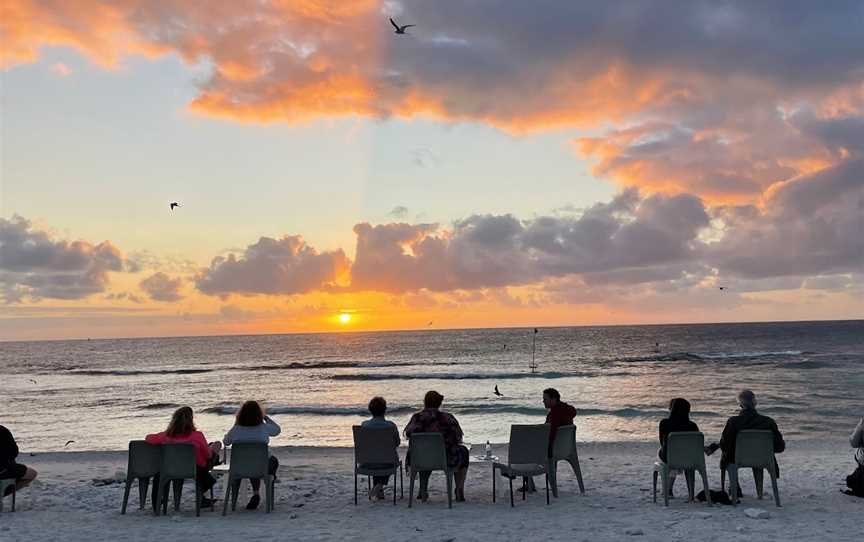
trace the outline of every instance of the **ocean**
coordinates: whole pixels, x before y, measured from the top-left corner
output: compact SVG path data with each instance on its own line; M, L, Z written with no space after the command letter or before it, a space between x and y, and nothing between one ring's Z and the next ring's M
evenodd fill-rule
M274 445L351 446L351 426L366 418L366 404L374 394L387 398L389 415L401 428L422 404L423 393L433 388L445 396L443 408L458 417L468 443L507 442L510 423L543 423L542 389L553 386L577 410L578 441L656 441L657 424L672 397L686 397L693 405L692 418L706 434L706 441L718 440L726 417L736 412L735 392L744 386L756 391L760 411L775 418L787 439L846 436L864 413L864 321L539 328L462 330L19 342L0 342L0 423L12 429L24 453L62 450L69 439L67 450L122 450L128 441L165 428L173 410L183 404L194 408L197 425L210 440L218 440L231 427L236 409L243 400L258 399L283 429ZM536 374L529 370L535 338ZM496 384L503 396L492 394Z

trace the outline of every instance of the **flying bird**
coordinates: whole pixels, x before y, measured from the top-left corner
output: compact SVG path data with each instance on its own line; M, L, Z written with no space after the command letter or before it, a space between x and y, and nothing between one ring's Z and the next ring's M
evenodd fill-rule
M412 24L400 26L391 18L389 19L392 25L395 29L395 33L398 34L406 34L406 29L411 27L415 27L417 25L413 24Z
M73 440L68 440L64 446L65 447L63 448L68 447L69 444L75 443L75 441Z
M37 381L34 379L27 379L31 382L35 384L37 384Z
M719 290L721 290L722 291L727 289L727 287L723 286L719 286Z
M173 211L175 207L180 207L180 204L176 202L171 202L170 205L169 204L171 210Z
M434 322L430 321L427 326L428 327L430 327L434 324L432 323Z
M501 393L500 392L497 385L495 385L494 392L495 395L500 397L504 395Z

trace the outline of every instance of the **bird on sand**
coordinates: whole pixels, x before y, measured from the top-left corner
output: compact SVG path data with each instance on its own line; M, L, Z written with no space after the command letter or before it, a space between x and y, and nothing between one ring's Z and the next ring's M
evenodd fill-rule
M75 441L73 440L69 440L65 443L64 448L67 447L68 447L69 444L75 443Z
M415 27L416 25L415 24L403 25L401 26L396 23L391 17L389 20L395 29L395 33L398 34L406 34L406 29L411 27Z
M494 392L493 392L495 395L500 397L504 395L501 393L500 392L497 385L495 385Z
M175 207L180 207L180 204L176 202L171 202L169 205L170 209L173 211Z

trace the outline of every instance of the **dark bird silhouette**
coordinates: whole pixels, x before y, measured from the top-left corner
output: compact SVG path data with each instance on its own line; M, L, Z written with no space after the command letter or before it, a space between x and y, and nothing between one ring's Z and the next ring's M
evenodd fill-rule
M31 382L35 384L37 384L37 381L34 379L27 379Z
M180 204L176 202L171 202L170 205L169 204L171 210L173 211L175 207L180 207Z
M392 25L395 29L395 33L398 34L406 34L406 29L411 27L415 27L417 25L412 24L400 26L391 18L389 19Z
M69 444L75 443L75 441L73 440L69 440L65 443L64 448L67 447L68 447Z
M507 347L507 346L505 343L503 346L503 351L506 351Z
M537 334L538 332L538 328L534 328L534 333Z
M723 291L727 289L728 288L724 286L721 286L720 285L719 290Z
M495 395L500 397L504 395L501 393L500 392L497 385L495 385L494 392Z
M429 322L427 327L431 327L433 324L433 322L431 321Z

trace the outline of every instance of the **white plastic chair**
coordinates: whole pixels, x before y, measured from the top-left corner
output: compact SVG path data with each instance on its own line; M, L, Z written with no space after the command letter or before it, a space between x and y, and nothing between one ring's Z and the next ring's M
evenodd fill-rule
M776 460L774 454L773 433L768 430L741 430L736 437L735 458L735 463L726 465L730 480L730 497L733 503L737 505L737 494L739 483L738 471L742 468L752 468L756 485L758 500L763 498L764 469L768 471L771 479L776 506L781 507L776 471ZM721 469L721 482L725 486L725 474Z
M555 437L552 456L549 460L549 478L553 497L558 497L557 476L557 463L560 461L567 461L572 467L578 483L581 495L585 493L585 490L578 455L575 439L576 425L558 427Z
M493 463L492 469L493 489L493 502L496 502L497 492L495 471L498 470L502 476L508 478L510 486L510 497L511 507L514 506L513 479L517 477L531 477L539 475L545 475L546 481L546 504L550 504L550 496L548 445L550 430L550 424L540 424L536 425L511 425L510 441L508 447L508 464L498 463ZM527 490L522 494L525 501Z
M667 462L658 461L654 463L652 488L653 494L653 502L657 502L657 479L659 474L662 481L662 489L664 497L664 505L668 507L670 479L670 472L674 470L683 470L687 479L688 493L688 502L694 502L695 472L700 472L702 483L708 505L712 505L705 461L704 450L704 435L700 432L672 432L667 436L666 447Z

